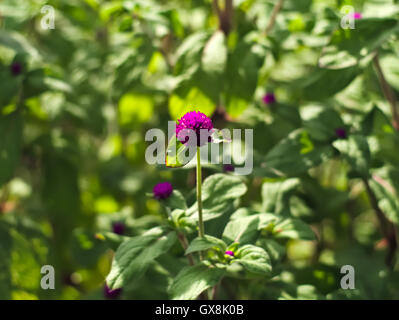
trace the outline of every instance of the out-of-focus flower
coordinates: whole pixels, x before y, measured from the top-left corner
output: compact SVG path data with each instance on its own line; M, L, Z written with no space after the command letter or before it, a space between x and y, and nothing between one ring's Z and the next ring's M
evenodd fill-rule
M173 190L173 186L168 182L164 182L156 184L153 189L153 194L155 198L159 200L162 199L166 199L172 194Z
M347 137L347 133L345 128L339 128L335 129L336 136L341 139L345 139Z
M235 169L233 165L231 164L226 164L223 166L223 170L226 172L234 172Z
M22 65L20 63L16 62L15 62L13 63L12 63L10 67L11 71L12 74L16 76L20 74L22 71Z
M122 291L122 288L120 288L112 290L105 284L104 287L104 297L107 299L117 299L120 295Z
M186 144L189 140L189 134L191 130L195 132L197 140L197 146L202 146L211 141L212 139L210 135L213 130L213 124L211 119L204 114L198 111L192 111L185 114L182 118L178 120L178 124L176 126L176 136L181 143ZM207 130L209 134L202 137L200 136L201 130Z
M362 19L362 13L358 12L354 12L352 15L352 16L356 21L358 19Z
M230 256L233 257L234 257L234 252L229 250L224 252L226 253L225 254Z
M112 229L114 233L120 235L124 234L125 228L125 224L121 222L116 222L112 224Z
M263 97L263 99L262 99L265 104L272 104L276 102L276 99L274 93L270 92L266 93Z

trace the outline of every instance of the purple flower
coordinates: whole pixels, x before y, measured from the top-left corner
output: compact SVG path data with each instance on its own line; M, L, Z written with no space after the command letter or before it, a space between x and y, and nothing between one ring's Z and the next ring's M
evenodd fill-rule
M22 71L22 65L19 63L18 62L14 62L10 67L11 71L11 73L15 76L19 75Z
M345 139L347 137L347 133L345 128L337 128L336 130L335 128L335 133L337 137L341 139Z
M358 12L354 12L353 14L352 12L352 16L355 20L359 19L362 19L362 13Z
M120 288L112 290L105 284L104 287L104 297L107 299L117 299L120 295L122 291L122 288Z
M224 252L226 253L225 254L230 256L233 257L234 257L234 252L229 250Z
M176 136L181 143L186 144L189 140L189 136L190 132L194 131L196 135L197 141L197 146L202 146L211 141L212 138L210 136L213 130L213 124L211 119L204 114L198 111L193 111L185 114L182 118L178 120L178 124L176 126ZM208 135L204 137L200 137L201 130L207 130Z
M223 170L226 172L234 172L235 169L233 165L231 164L226 164L223 166Z
M158 183L158 184L154 186L153 191L154 197L159 200L168 198L172 193L173 192L173 188L171 184L168 182L161 182L163 183Z
M124 234L125 228L125 224L121 222L115 222L114 224L113 222L112 229L115 234L121 235Z
M276 99L274 93L270 92L266 93L263 97L263 102L266 104L272 104L276 102Z

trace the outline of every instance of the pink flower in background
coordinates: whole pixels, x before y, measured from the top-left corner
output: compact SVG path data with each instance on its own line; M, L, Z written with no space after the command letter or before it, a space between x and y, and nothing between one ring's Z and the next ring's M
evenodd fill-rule
M224 252L226 253L225 254L230 256L233 257L234 257L234 252L229 250Z
M276 99L274 93L269 92L264 95L263 99L262 99L265 104L272 104L276 102Z
M173 186L168 182L164 182L156 184L153 189L153 194L156 199L160 200L169 198L173 191Z
M124 234L125 228L125 224L121 222L115 222L114 224L113 222L112 229L115 234L121 235Z
M335 129L336 136L341 139L345 139L347 137L347 133L345 128L339 128Z
M22 65L20 63L16 62L15 62L10 66L11 72L12 74L16 76L20 74L22 71Z
M105 299L117 299L120 295L122 291L122 288L115 289L113 290L108 287L106 283L104 286L104 291L103 291Z

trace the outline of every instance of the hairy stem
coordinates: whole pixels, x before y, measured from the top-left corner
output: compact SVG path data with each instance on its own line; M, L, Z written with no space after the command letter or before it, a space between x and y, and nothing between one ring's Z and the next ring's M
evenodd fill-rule
M184 250L185 251L186 251L188 247L188 243L187 239L183 233L181 232L177 232L178 239L181 245ZM188 258L189 265L194 265L195 263L194 259L192 255L193 254L187 254L187 260Z
M224 32L226 36L230 33L232 25L233 17L233 0L225 0L225 2L223 10L220 8L218 0L213 0L213 5L218 16L219 20L219 28Z
M393 91L389 85L386 80L379 62L378 54L377 52L373 59L374 66L376 70L380 84L382 90L385 97L388 101L390 103L392 114L392 124L394 128L398 131L399 131L399 115L396 104L396 99L395 95Z
M380 225L381 231L387 243L388 247L388 253L385 261L387 266L391 269L393 269L395 262L396 255L396 251L398 246L397 244L396 231L395 227L392 222L387 219L383 211L379 207L377 198L370 186L368 180L364 177L363 182L364 184L372 206L375 212Z
M198 214L199 238L200 237L204 237L204 226L202 212L202 179L201 164L200 153L200 149L201 148L197 147L197 182L196 180L197 188L197 194Z
M278 0L273 9L271 15L269 22L265 30L265 34L268 35L271 31L272 30L276 20L278 14L282 8L283 4L283 0Z

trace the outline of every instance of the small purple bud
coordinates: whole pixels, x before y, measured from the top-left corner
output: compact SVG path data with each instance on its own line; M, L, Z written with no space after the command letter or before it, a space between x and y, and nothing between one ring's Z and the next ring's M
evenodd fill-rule
M120 295L122 291L122 288L120 288L112 290L105 284L104 287L104 297L107 299L117 299Z
M20 63L16 62L15 62L11 65L10 70L11 68L11 73L15 76L19 75L22 71L22 65Z
M226 172L234 172L235 169L233 165L231 164L226 164L223 166L223 170Z
M169 198L173 191L173 189L172 185L168 182L164 182L156 184L153 189L153 194L156 199L160 200Z
M345 128L339 128L335 129L336 136L341 139L345 139L347 137L347 133Z
M234 257L234 252L229 250L224 252L226 253L225 254L230 256L233 257Z
M276 99L274 93L269 92L267 93L263 96L263 102L266 104L272 104L276 102Z
M121 222L115 222L114 224L113 222L112 229L115 234L121 235L124 234L125 228L125 224Z
M362 19L362 13L358 12L354 12L352 15L352 16L355 20Z

